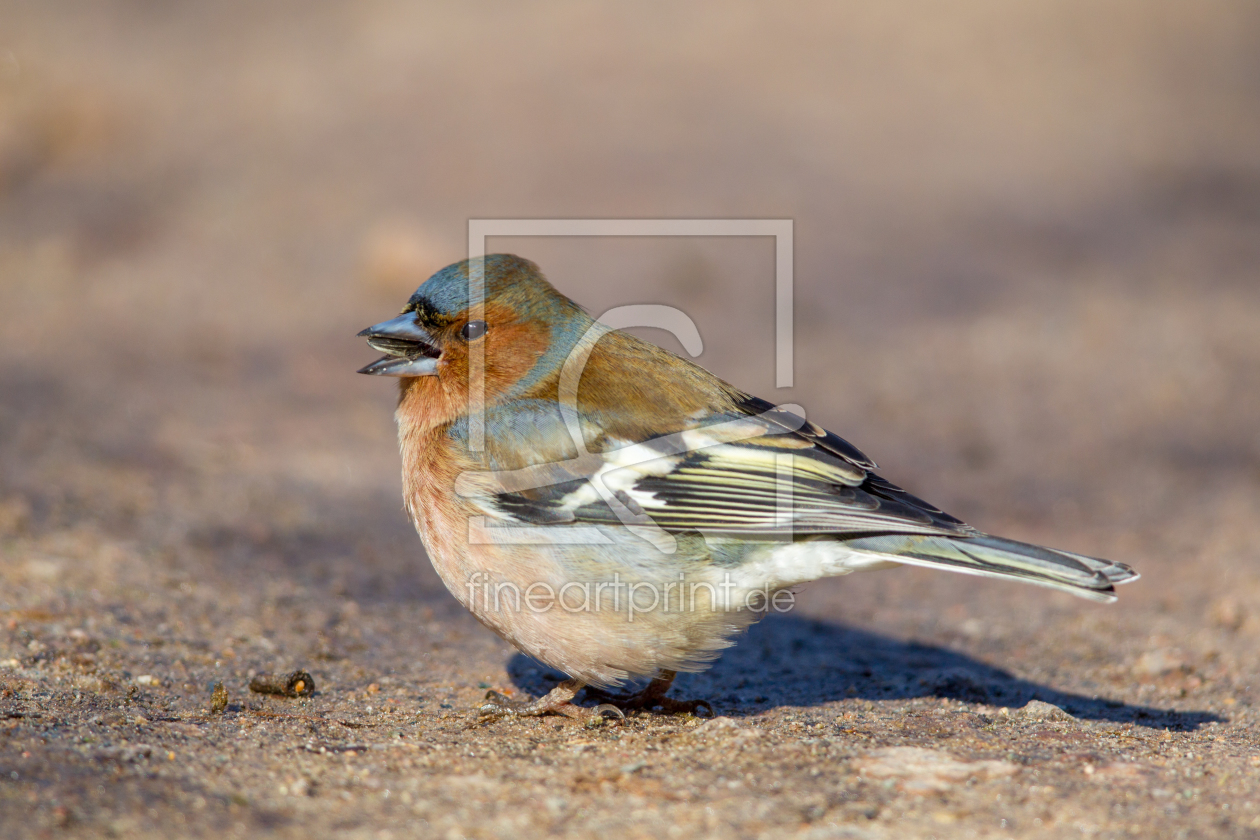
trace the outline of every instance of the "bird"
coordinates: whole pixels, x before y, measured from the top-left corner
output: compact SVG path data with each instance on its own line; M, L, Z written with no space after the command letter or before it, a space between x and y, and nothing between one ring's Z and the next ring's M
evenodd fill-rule
M358 372L400 379L396 412L404 504L436 571L451 594L483 624L534 659L568 676L540 698L514 699L490 690L479 712L489 716L567 713L580 690L622 709L700 710L709 704L666 697L677 673L702 671L749 625L788 603L800 585L849 572L909 565L1030 583L1105 602L1115 600L1115 586L1139 577L1128 565L986 534L879 476L875 463L852 443L806 419L800 406L779 406L748 394L687 359L603 323L552 286L535 263L512 254L495 254L454 263L424 280L398 315L359 332L383 356ZM614 693L615 688L647 682L638 692Z

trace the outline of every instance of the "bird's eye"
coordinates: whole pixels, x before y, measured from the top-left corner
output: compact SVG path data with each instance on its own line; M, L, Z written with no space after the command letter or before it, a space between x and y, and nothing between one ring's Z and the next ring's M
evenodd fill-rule
M460 333L463 339L470 341L481 338L487 332L487 326L485 322L481 320L475 320L467 323L463 326Z

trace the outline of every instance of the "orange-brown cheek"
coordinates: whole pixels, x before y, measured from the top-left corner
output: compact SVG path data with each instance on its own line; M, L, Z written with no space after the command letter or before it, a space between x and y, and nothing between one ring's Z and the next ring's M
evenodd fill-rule
M486 335L484 342L485 399L491 400L509 390L529 372L547 348L548 338L546 329L538 325L501 322ZM448 390L466 394L469 365L469 346L461 343L444 348L442 359L438 365L439 377Z

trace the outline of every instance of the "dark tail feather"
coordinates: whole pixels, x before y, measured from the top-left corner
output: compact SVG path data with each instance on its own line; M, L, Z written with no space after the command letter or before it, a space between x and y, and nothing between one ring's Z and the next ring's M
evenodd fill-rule
M983 534L966 537L895 535L859 538L845 541L851 548L882 555L895 562L991 577L1013 579L1070 592L1078 596L1106 602L1115 601L1114 586L1137 579L1139 575L1126 565L1070 552L1047 548Z

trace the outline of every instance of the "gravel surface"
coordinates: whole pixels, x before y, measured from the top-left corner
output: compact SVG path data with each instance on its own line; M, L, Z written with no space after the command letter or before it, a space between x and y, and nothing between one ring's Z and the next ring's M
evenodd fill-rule
M424 5L382 0L354 3L0 3L0 835L7 837L801 837L1260 837L1260 63L1260 15L1252 3L819 4L790 18L774 6ZM670 696L708 700L716 714L481 721L473 711L486 690L538 695L563 677L519 655L460 610L433 573L401 508L390 384L352 373L374 356L353 333L393 313L423 277L465 253L469 217L792 217L796 222L795 388L773 387L773 251L768 240L497 239L490 246L536 259L559 288L598 312L621 303L666 302L690 313L706 341L700 363L764 398L794 403L871 454L890 479L991 533L1123 560L1144 575L1107 607L1036 588L907 569L820 582L801 591L796 610L756 625L707 673L680 677ZM294 697L250 691L251 680L305 670L315 693Z

